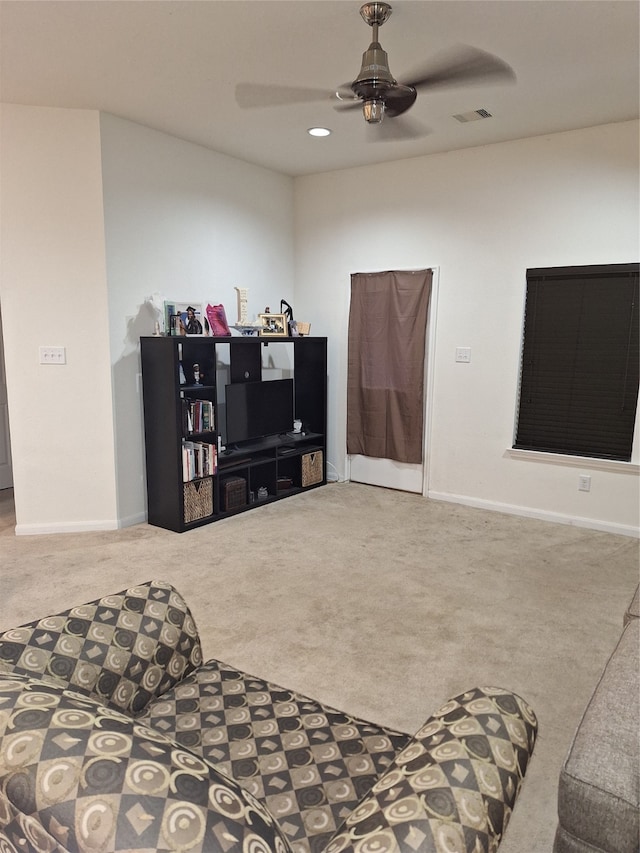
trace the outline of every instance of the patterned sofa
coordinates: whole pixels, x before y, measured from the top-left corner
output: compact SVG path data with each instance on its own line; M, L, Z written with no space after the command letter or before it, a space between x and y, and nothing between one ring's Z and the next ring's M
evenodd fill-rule
M497 849L515 802L536 737L536 716L521 698L501 688L476 688L446 703L414 736L361 720L214 660L203 664L196 625L182 597L168 583L153 581L0 634L0 851L219 851L223 853L318 853L405 851L409 853L488 853Z

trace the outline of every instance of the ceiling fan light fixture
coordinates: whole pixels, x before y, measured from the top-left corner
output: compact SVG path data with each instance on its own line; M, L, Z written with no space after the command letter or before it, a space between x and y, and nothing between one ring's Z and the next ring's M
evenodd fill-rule
M308 134L314 137L326 137L330 135L332 131L328 128L322 127L312 127L307 130Z
M382 122L384 117L385 106L384 101L377 99L371 99L363 102L363 115L368 124L378 124Z

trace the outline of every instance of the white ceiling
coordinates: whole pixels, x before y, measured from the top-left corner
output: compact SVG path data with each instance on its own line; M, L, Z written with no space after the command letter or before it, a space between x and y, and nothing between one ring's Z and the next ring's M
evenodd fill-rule
M360 17L357 0L58 0L0 0L0 97L8 103L102 110L289 175L308 174L637 118L639 111L639 3L628 0L392 0L393 14L380 30L380 42L387 52L392 73L401 81L441 51L466 43L499 56L515 69L517 83L467 86L420 92L415 105L404 117L430 131L426 136L408 141L379 141L378 127L366 125L360 111L337 112L328 94L355 77L372 32ZM259 83L316 88L327 95L317 102L241 110L234 97L237 83ZM483 108L494 118L462 124L451 116ZM315 140L305 132L313 124L333 128L331 137Z

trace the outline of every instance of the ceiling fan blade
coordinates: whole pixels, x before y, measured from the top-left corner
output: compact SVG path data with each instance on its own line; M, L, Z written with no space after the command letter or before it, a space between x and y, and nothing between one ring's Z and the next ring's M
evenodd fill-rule
M403 81L405 85L417 88L480 83L491 81L502 82L515 82L516 76L512 68L503 60L489 53L468 45L461 45L432 60L417 73L410 75Z
M331 99L336 94L322 89L261 84L241 83L236 86L235 92L237 104L242 108L255 108L314 102Z
M367 133L367 142L386 142L409 141L427 136L431 131L424 125L417 121L406 116L391 118L386 115L384 121L377 125L369 125Z
M385 115L389 117L396 117L407 111L414 103L416 99L416 90L412 87L408 87L398 84L393 88L385 93Z
M395 86L384 91L381 96L385 103L385 114L391 117L395 117L403 113L412 106L416 98L416 93L414 89L397 84ZM346 111L358 108L362 108L363 99L358 97L352 92L350 92L350 98L345 87L342 87L335 92L339 102L333 106L338 111Z
M339 102L351 103L353 101L359 101L358 96L352 91L352 83L348 82L342 84L338 87L336 89L333 95Z
M339 112L343 112L348 111L355 109L361 109L363 102L359 98L355 97L351 100L340 100L334 104L334 109Z

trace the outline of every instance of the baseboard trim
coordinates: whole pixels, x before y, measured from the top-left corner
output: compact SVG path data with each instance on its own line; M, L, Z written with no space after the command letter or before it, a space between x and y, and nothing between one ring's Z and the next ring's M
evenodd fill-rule
M147 516L146 512L142 512L131 516L119 519L117 526L119 528L125 528L139 524L146 523L147 521Z
M468 496L432 491L428 491L427 495L428 499L450 502L472 507L546 521L550 522L591 529L604 532L636 538L640 538L640 528L629 525L625 525L594 519L573 516L527 507L474 498Z
M117 530L119 526L117 522L113 521L88 521L86 522L66 522L42 524L18 524L14 527L16 536L66 533L79 533Z

